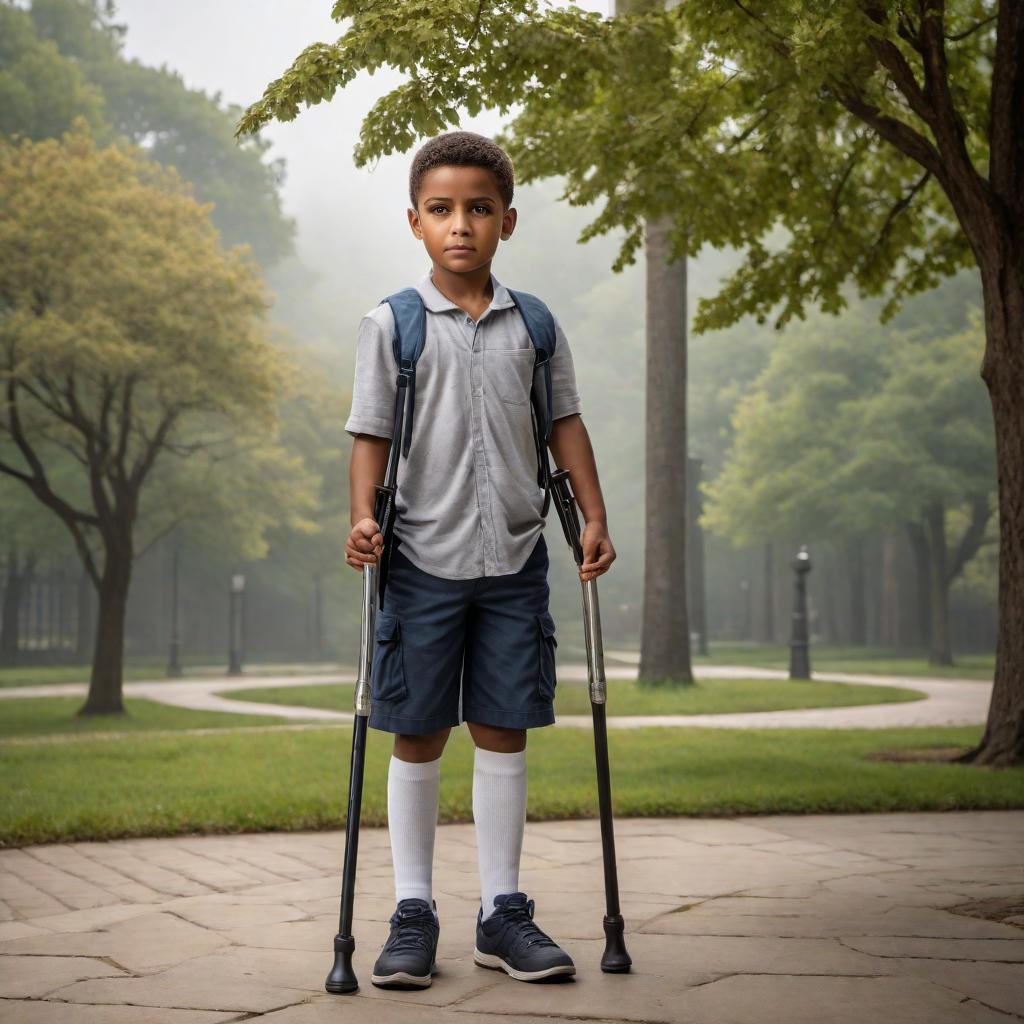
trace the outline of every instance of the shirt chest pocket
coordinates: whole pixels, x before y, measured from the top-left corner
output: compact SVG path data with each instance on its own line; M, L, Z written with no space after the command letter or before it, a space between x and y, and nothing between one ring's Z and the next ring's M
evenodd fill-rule
M528 405L530 398L535 360L535 351L532 345L528 349L494 350L485 351L483 360L486 389L493 391L502 401L512 405Z

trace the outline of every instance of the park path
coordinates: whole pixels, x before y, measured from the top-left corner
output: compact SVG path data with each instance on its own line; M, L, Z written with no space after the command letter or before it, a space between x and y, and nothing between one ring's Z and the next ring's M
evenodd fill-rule
M397 1024L551 1024L573 1020L604 1024L860 1024L1004 1024L1024 1018L1024 919L1020 910L1024 810L837 815L773 815L718 818L618 818L616 848L626 944L634 962L631 974L601 973L603 886L600 828L593 819L527 823L519 882L536 903L537 921L574 957L575 977L531 986L473 964L474 925L479 897L476 842L473 823L438 826L432 882L441 922L437 973L430 988L413 992L374 988L369 977L395 905L387 829L361 828L354 926L357 993L330 997L322 991L337 923L342 832L203 836L68 843L0 851L0 1021L14 1024Z
M608 716L608 728L639 728L653 726L731 728L870 728L975 725L985 723L992 685L983 681L815 672L815 679L912 689L925 694L924 700L871 705L720 714ZM290 676L212 677L125 683L124 694L186 709L263 716L306 722L351 722L353 713L298 706L234 700L224 695L234 691L338 683L356 681L353 673ZM50 696L85 696L86 684L56 684L0 689L0 700ZM786 671L740 666L701 666L694 671L697 678L745 678L786 679ZM614 680L636 678L636 666L607 666L609 685L609 710L614 711ZM587 680L586 664L567 664L557 667L560 680ZM591 715L559 715L556 724L563 727L592 728Z

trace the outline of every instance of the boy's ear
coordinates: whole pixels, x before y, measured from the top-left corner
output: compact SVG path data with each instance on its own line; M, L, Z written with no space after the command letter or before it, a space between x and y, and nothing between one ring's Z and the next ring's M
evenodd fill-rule
M514 207L510 207L503 216L500 238L506 242L511 236L514 230L517 220L517 212Z
M420 225L419 216L417 211L410 207L407 210L407 216L412 232L417 239L422 240L422 231Z

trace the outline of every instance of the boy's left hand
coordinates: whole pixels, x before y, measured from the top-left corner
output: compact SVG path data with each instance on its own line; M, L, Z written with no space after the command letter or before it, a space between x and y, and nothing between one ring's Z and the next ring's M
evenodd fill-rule
M583 551L583 562L578 571L582 582L599 576L606 572L617 556L610 539L606 525L602 521L588 521L581 534L581 544Z

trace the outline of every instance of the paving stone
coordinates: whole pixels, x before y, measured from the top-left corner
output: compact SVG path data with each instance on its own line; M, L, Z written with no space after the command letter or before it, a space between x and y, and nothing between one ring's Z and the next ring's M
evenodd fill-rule
M2 955L0 959L0 997L7 999L37 998L81 979L123 976L124 972L98 959L86 957L54 956L30 956Z
M706 984L718 976L681 960L671 942L654 943L646 936L626 941L635 963L634 969L628 974L604 974L599 965L605 942L569 940L562 944L573 958L577 968L576 975L528 985L496 972L500 982L482 993L459 1002L459 1010L493 1013L497 1018L504 1014L535 1014L541 1016L630 1021L675 1021L674 1007L678 1004L680 993L693 986Z
M10 918L29 918L54 914L66 911L70 908L52 895L12 873L2 870L0 874L0 897L11 911Z
M880 1019L889 1024L990 1024L1024 1012L1024 935L1017 925L949 912L958 903L1023 896L1024 812L952 812L935 814L764 816L746 819L625 819L615 822L621 899L634 971L621 977L601 973L603 877L598 821L527 822L520 885L536 901L538 922L567 948L578 964L574 979L528 986L471 962L479 893L475 828L471 822L439 828L433 886L442 920L438 973L427 991L378 990L368 980L395 905L390 843L386 828L362 829L355 909L355 968L363 987L353 996L331 997L322 992L338 916L344 833L288 833L88 843L0 852L0 961L20 984L25 961L54 990L30 1000L0 999L0 1019L29 1024L185 1024L189 1021L234 1022L254 1014L278 1024L315 1024L357 1011L353 1019L392 1024L482 1024L509 1015L523 1022L579 1017L592 1021L685 1021L689 1024L820 1024ZM99 889L116 895L110 905L92 905ZM23 876L4 869L12 854ZM120 964L142 976L123 975Z
M20 1002L9 1008L0 1003L0 1022L14 1024L227 1024L238 1020L237 1014L211 1011L185 1010L131 1006L91 1006L80 1004L71 1005L59 1002Z
M238 931L242 937L240 944L248 944L245 940L247 932L283 922L296 921L309 915L305 912L293 906L281 904L269 904L190 902L181 902L169 905L175 914L204 928L224 932Z
M67 872L50 864L34 855L33 848L7 851L4 860L4 869L31 885L42 890L69 909L82 909L88 907L101 906L118 902L119 897L96 885L87 879Z
M151 851L137 845L138 841L125 841L111 844L103 854L103 862L116 871L162 897L203 894L211 891L208 887L161 866L158 862L162 855L157 847Z
M15 939L48 934L47 929L23 922L17 921L5 921L0 923L0 944ZM2 952L2 946L0 946L0 952Z
M59 989L50 995L75 1004L80 1003L167 1007L241 1013L263 1013L301 1002L308 994L312 977L308 977L306 987L298 981L290 987L266 981L264 973L267 964L248 951L233 951L243 962L234 962L214 956L197 958L163 972L142 977L85 981ZM288 956L275 950L275 959Z
M136 904L127 904L122 903L113 905L32 918L33 924L50 932L77 932L90 931L106 927L116 922L147 914L153 913L156 908L148 903Z
M914 975L1008 1013L1024 1017L1024 965L1018 964L915 959L889 962L899 964L901 971L908 975Z
M177 964L196 956L209 953L227 944L228 940L220 934L200 927L169 914L160 913L135 917L97 931L65 933L14 940L4 944L3 951L19 953L104 956L133 972L154 971Z
M964 1003L960 995L918 978L896 977L820 977L748 974L731 976L681 994L668 1020L699 1024L801 1024L861 1024L874 1019L893 1024L1006 1024L1006 1016L978 1003Z
M391 1003L379 998L370 1005L364 1001L365 995L360 989L355 992L340 996L327 996L261 1017L258 1024L338 1024L339 1020L371 1021L375 1024L437 1024L438 1008L428 1005L420 1005L412 1001ZM461 1024L495 1024L496 1018L494 1014L465 1012L461 1007L447 1015ZM552 1024L553 1018L548 1015L536 1016L517 1013L509 1019L512 1024ZM588 1020L587 1024L612 1024L613 1018Z
M641 930L646 934L742 935L788 937L916 936L920 937L997 939L1018 938L1015 930L1009 926L922 907L904 907L877 900L882 905L873 907L864 901L819 898L809 901L768 901L768 899L723 898L700 903L684 913L668 914L644 925Z
M982 961L1024 964L1024 939L964 939L904 936L877 936L843 939L844 945L877 957L900 958L922 958L951 961Z

